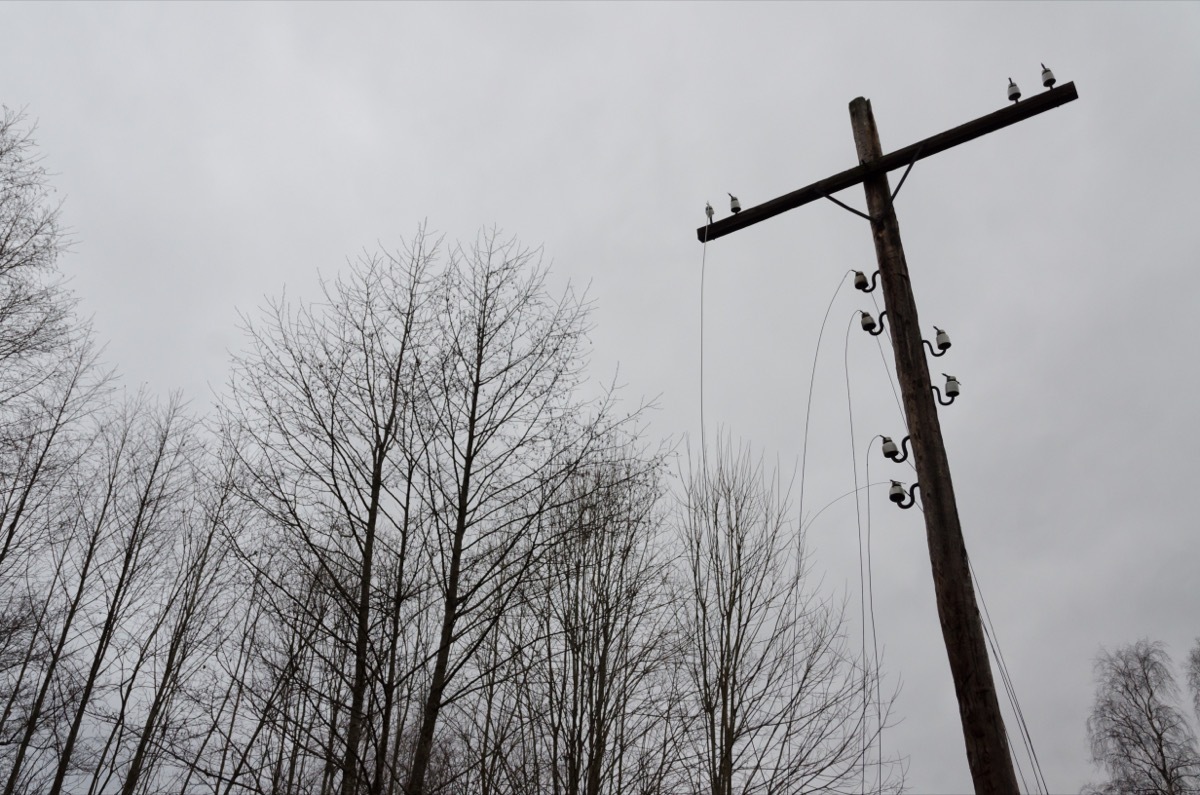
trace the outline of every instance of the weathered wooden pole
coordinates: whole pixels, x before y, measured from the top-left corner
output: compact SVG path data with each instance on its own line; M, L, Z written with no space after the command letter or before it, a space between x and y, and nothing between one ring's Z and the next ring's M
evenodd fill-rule
M877 170L863 181L895 358L922 500L939 618L958 700L969 767L977 795L1019 795L973 587L920 329L915 301L886 172ZM883 155L870 101L860 97L849 103L854 139L860 163L868 165Z
M958 701L969 767L977 795L1020 795L992 676L956 506L950 474L922 341L916 307L886 173L911 166L917 161L1078 99L1074 83L1065 84L887 154L883 155L869 100L858 98L849 104L859 165L697 229L697 239L705 243L825 197L870 220L896 360L923 503L938 612ZM862 182L866 192L868 213L862 213L839 202L831 195Z

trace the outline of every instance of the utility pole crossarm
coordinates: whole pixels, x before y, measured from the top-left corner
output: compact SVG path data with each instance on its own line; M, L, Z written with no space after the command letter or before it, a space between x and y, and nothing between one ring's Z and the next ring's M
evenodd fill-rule
M702 242L710 241L861 183L871 175L907 167L912 163L1075 100L1079 96L1072 81L1002 109L885 155L865 165L860 165L758 205L748 208L737 214L697 229L697 239Z

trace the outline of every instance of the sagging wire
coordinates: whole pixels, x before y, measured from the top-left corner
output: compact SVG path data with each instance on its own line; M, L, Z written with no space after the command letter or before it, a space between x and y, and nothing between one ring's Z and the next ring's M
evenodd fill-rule
M801 533L807 533L817 519L827 510L842 500L854 496L858 493L863 491L867 491L872 487L888 485L888 481L879 481L874 483L868 483L843 493L826 504L819 510L805 523L801 524Z
M850 332L859 316L857 310L852 314L846 330L843 359L849 426L857 526L860 584L860 618L862 629L862 658L866 659L867 604L869 600L874 670L876 690L875 696L877 743L877 778L876 793L882 790L882 750L883 734L877 632L875 624L873 593L873 577L870 552L870 506L869 491L867 496L868 516L865 557L864 551L861 503L858 495L857 458L848 358ZM862 744L866 745L867 724L865 720L868 692L864 673L864 723L862 731ZM866 480L869 485L869 451L877 435L868 443ZM865 771L867 755L864 749L862 764L862 781L865 792Z
M861 790L866 793L866 774L867 754L865 748L867 743L868 723L867 716L868 708L869 680L866 662L866 633L867 629L866 608L866 585L862 527L861 504L858 494L858 486L856 452L848 363L849 334L859 313L855 312L851 316L845 335L844 360L846 390L855 499L860 591L861 658L864 662L862 687L863 697L863 717L860 733L860 744L863 748L860 771Z
M883 728L881 716L881 693L880 668L873 595L873 573L871 547L872 533L871 504L870 496L868 491L866 503L867 529L867 564L868 588L874 660L876 672L876 690L877 720L879 736L878 758L879 776L877 787L877 791L882 791L882 760ZM865 478L870 484L870 451L876 440L884 438L880 435L876 435L869 441L865 455Z
M1035 785L1040 793L1049 793L1042 769L1031 736L996 635L973 565L968 555L968 564L983 613L983 626L986 640L996 661L997 667L1019 729L1024 748L1028 758ZM876 339L882 362L906 431L908 430L907 418L901 402L891 369L887 364L881 341L877 335ZM871 574L870 541L870 499L867 503L867 574L869 583ZM1029 791L1028 783L1018 757L1015 753L1013 759L1025 790ZM873 582L869 585L872 611L871 620L874 633L873 596ZM882 315L876 296L871 294L877 316ZM866 477L869 484L869 445L868 450ZM907 462L915 472L915 465L911 456ZM1006 738L1011 749L1012 743L1005 727ZM886 331L890 341L891 332L889 327ZM851 435L853 441L853 428L851 420ZM917 508L923 512L923 508L918 504Z
M699 305L699 321L700 325L699 342L699 407L700 415L702 471L707 479L707 457L706 430L704 406L704 333L705 328L704 317L704 302L707 244L708 232L712 222L711 211L706 226L702 243L702 255Z
M807 468L807 453L811 422L811 414L816 372L821 344L829 316L838 295L848 276L855 272L849 268L839 281L825 311L819 331L812 364L805 416L801 463L800 490L798 504L802 532L808 528L824 510L841 499L851 495L855 497L856 512L859 516L860 598L860 612L862 616L862 654L866 658L866 624L865 605L867 601L863 576L864 571L859 491L878 484L869 484L861 489L858 485L856 457L854 453L854 489L830 502L805 522L804 515L804 504ZM876 676L878 676L878 658L876 633L872 623L872 635L875 645ZM881 708L877 691L876 704L877 724L881 722ZM865 768L867 757L865 752L863 757L862 780L865 789ZM864 744L866 727L865 716L867 691L864 687ZM872 622L874 618L872 593L870 601ZM846 335L845 351L848 351L849 328ZM851 443L854 447L852 420L851 414ZM882 776L882 757L880 756L879 775ZM848 354L844 352L844 364ZM847 391L849 386L847 369Z
M800 489L798 504L798 510L802 526L804 523L804 506L807 452L808 447L811 412L816 370L821 343L829 315L839 293L846 280L847 275L853 274L854 270L847 270L840 279L827 307L819 332L814 354L810 377L804 427L804 440L802 446Z

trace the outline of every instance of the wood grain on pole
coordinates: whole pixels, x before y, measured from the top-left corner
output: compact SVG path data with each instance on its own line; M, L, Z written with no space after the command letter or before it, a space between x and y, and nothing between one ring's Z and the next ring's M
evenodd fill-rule
M959 705L968 762L977 795L1020 795L1017 784L989 661L962 534L912 288L885 170L874 168L864 184L897 369L920 487L939 618ZM859 162L877 164L882 152L869 100L858 98L849 104Z

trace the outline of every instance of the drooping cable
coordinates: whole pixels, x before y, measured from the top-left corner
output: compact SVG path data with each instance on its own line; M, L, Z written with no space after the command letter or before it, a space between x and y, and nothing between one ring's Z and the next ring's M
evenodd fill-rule
M704 239L702 243L702 256L700 280L699 315L700 328L699 333L699 403L701 434L701 445L702 471L707 477L707 460L706 429L704 407L704 334L705 329L704 318L704 304L707 240L709 227L711 223L711 217L705 227Z
M866 635L867 625L866 606L869 605L875 685L877 769L877 792L882 789L882 714L877 631L875 621L873 593L873 578L870 548L870 496L868 491L866 503L868 512L865 556L861 504L858 496L857 459L848 359L849 341L850 332L858 316L856 311L851 317L846 330L843 359L855 495L856 517L857 521L860 583L860 613L862 624L862 657L866 666ZM870 483L869 470L870 450L875 440L881 437L875 436L867 443L865 480ZM864 711L869 691L864 678ZM865 779L866 752L864 748L863 761ZM866 728L864 719L864 745Z
M882 792L882 760L883 728L881 714L881 679L873 595L873 573L871 548L872 534L871 500L868 492L866 504L867 528L866 537L868 592L870 599L869 603L876 682L877 726L878 736L878 771L877 792ZM869 441L865 456L865 478L870 484L870 452L872 447L877 439L882 439L881 435L876 435Z
M866 615L866 583L862 525L861 504L858 487L856 450L848 362L849 335L859 314L856 310L851 316L846 329L843 361L845 378L855 500L860 590L861 659L863 663L862 693L863 697L863 715L860 733L861 763L861 789L865 794L866 788L867 741L868 725L867 714L870 689L866 647L867 620Z
M1040 793L1049 793L1033 742L1006 665L973 566L968 555L968 564L982 610L985 639L991 649L1021 735L1022 742L1029 760L1035 785ZM893 378L892 370L888 367L881 340L876 336L881 359L906 430L908 426L906 415ZM873 585L870 581L870 502L868 498L867 507L868 520L867 555L867 574L871 589L872 627L874 632L873 597ZM1019 758L1014 754L1013 759L1023 786L1028 791L1028 785ZM876 297L873 293L871 297L877 316L882 314ZM914 457L909 456L907 463L915 471ZM866 477L869 483L869 444ZM1006 727L1006 737L1009 747L1013 747ZM885 327L886 334L891 340L891 329ZM917 507L923 514L923 507L918 503Z
M820 516L827 510L842 500L853 496L862 491L867 491L873 487L887 485L887 481L881 481L873 483L867 483L857 488L845 492L824 505L817 511L813 515L808 521L801 526L801 532L806 533Z
M804 523L804 506L806 475L806 466L811 414L815 377L821 342L830 312L839 292L844 284L848 275L852 274L853 270L847 270L840 279L826 309L819 332L812 364L805 417L801 464L800 489L798 504L798 510L802 527Z

